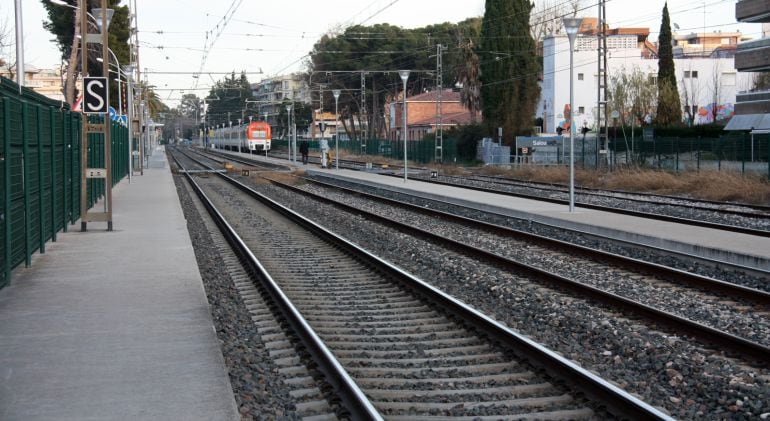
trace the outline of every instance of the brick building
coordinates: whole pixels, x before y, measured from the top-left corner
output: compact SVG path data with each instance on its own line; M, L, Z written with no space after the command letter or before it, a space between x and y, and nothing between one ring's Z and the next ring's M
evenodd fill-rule
M437 108L438 96L436 91L432 91L406 98L407 124L407 140L412 141L421 140L426 134L433 133L437 128ZM460 103L460 93L451 89L445 89L442 94L441 109L442 121L441 125L444 130L457 126L470 124L472 120L470 111ZM401 139L403 108L403 101L399 100L391 102L387 108L390 114L388 133L388 138L393 141ZM480 114L476 112L476 122L481 120Z

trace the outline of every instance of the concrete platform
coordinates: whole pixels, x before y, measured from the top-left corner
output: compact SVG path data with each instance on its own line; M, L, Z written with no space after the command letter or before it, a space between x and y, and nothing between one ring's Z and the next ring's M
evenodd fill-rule
M18 269L13 274L11 285L0 291L0 420L219 420L240 419L212 321L185 221L170 172L161 147L152 156L150 166L143 175L124 180L113 189L114 211L112 232L106 232L106 223L88 223L89 232L79 232L79 222L57 236L58 242L47 244L45 254L34 256L32 267Z
M770 238L697 227L576 207L576 212L569 214L567 206L545 202L471 190L408 179L387 176L369 172L347 170L321 169L316 165L303 166L311 176L332 177L353 180L369 185L417 194L426 197L509 215L534 221L657 247L745 266L770 272Z

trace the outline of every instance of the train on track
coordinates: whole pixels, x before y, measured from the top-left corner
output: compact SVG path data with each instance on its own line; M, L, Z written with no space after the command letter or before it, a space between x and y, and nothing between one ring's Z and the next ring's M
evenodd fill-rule
M271 127L268 123L261 121L230 127L220 128L213 131L212 142L214 147L218 149L223 149L250 153L255 151L260 152L270 151L271 145Z

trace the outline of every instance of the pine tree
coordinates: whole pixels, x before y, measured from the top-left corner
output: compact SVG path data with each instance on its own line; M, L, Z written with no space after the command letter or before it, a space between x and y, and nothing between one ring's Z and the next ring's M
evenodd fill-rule
M661 126L668 126L680 124L682 120L682 112L680 99L678 91L673 58L672 39L669 14L666 2L663 9L658 46L658 104L656 118L656 123Z
M481 98L483 119L488 134L496 136L497 127L503 127L504 140L510 145L516 135L529 134L532 129L534 112L540 92L537 81L540 70L540 63L536 52L535 43L529 31L529 22L532 5L528 0L486 0L485 13L482 24L481 40L477 54L481 62Z

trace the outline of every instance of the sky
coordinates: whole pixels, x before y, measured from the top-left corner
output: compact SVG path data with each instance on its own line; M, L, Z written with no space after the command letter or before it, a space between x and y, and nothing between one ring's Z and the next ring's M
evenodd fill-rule
M139 32L141 69L146 69L149 82L166 104L174 107L183 94L191 92L204 97L214 81L223 78L222 74L202 75L196 81L191 74L160 74L155 72L217 72L246 71L249 81L256 82L263 78L302 70L302 62L320 36L329 31L355 24L371 25L383 22L409 29L444 22L458 22L470 17L483 16L485 2L481 0L297 0L264 1L246 0L136 0ZM741 30L747 37L760 38L761 24L736 24L735 19L735 0L669 0L668 4L672 25L678 25L681 33ZM40 68L58 68L60 53L42 24L47 18L40 0L22 0L25 63ZM649 27L651 32L650 39L656 41L664 0L606 0L606 14L610 27ZM15 32L14 0L0 0L0 25L13 40ZM597 17L596 0L580 0L580 16ZM15 48L6 48L0 55L15 55ZM567 0L547 0L550 4ZM204 57L204 46L208 52Z

